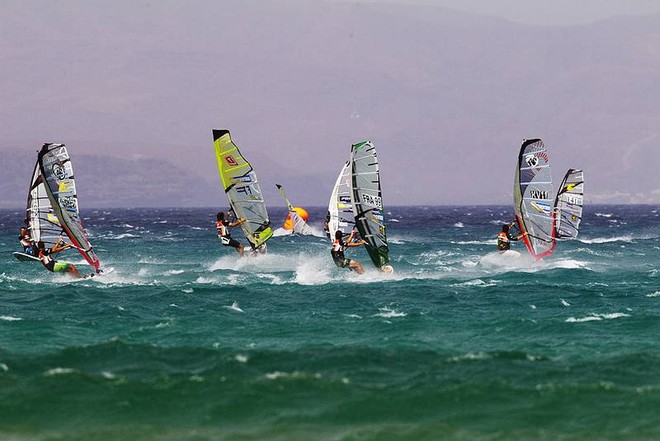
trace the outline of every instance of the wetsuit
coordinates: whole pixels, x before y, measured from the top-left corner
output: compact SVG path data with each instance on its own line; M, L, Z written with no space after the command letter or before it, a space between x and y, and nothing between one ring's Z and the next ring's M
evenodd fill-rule
M42 263L49 271L54 272L65 272L69 270L70 264L65 262L59 262L55 260L51 257L52 252L52 248L46 249L42 252L39 252L38 256Z
M337 266L341 268L348 268L351 262L351 259L345 258L344 252L346 247L346 245L343 239L335 239L332 246L331 250L331 254L334 261Z
M31 255L33 255L34 250L29 233L24 233L26 234L19 235L18 239L23 247L24 251L24 253Z
M501 231L498 235L497 241L497 245L498 251L502 252L510 250L510 241L516 241L518 240L517 236L512 236L511 234Z
M231 238L230 234L229 229L222 221L217 221L216 226L218 237L221 242L224 246L228 246L233 247L238 249L240 246L239 242Z

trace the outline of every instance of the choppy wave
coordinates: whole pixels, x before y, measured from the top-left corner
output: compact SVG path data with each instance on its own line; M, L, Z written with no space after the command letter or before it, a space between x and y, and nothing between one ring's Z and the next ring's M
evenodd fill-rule
M566 322L573 323L579 323L593 321L597 321L608 320L626 317L630 317L630 315L625 313L609 313L607 314L593 314L580 318L570 317L566 319Z
M633 241L633 237L630 235L622 235L624 236L604 237L599 237L590 239L586 238L578 238L578 242L579 241L586 244L600 244L618 242L626 242L628 243Z

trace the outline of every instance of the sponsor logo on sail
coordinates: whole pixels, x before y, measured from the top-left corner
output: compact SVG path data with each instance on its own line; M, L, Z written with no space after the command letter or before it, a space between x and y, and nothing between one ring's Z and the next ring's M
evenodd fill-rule
M232 157L234 156L229 155L225 157L225 161L231 166L238 166L238 165L237 161Z
M59 201L60 205L65 208L75 210L76 206L76 201L74 197L70 196L62 198L59 199Z
M536 167L538 164L538 158L533 154L529 154L524 157L524 161L527 165L529 167Z
M530 202L530 206L539 212L545 214L549 216L552 214L552 208L551 210L550 204L542 202L534 201Z
M249 186L243 186L239 187L236 187L236 192L238 193L242 193L249 196L250 195L252 195L252 188Z
M232 182L237 183L251 183L252 181L251 177L249 175L245 175L245 176L236 177L232 179Z
M54 164L52 168L52 171L58 180L62 180L66 179L67 175L65 169L59 164Z

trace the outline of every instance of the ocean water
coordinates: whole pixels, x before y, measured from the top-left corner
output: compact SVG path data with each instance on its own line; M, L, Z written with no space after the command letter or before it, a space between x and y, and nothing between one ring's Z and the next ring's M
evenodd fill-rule
M238 259L235 250L220 246L214 232L214 209L112 209L83 211L86 224L106 274L81 281L47 272L39 263L20 263L10 255L18 249L17 234L23 212L0 210L0 440L174 440L659 440L660 432L660 206L587 206L580 239L559 243L553 256L538 264L529 259L522 243L513 244L524 256L517 260L498 259L493 253L500 225L513 217L510 207L392 207L387 212L393 275L375 272L364 249L349 249L347 256L362 261L368 272L362 276L334 267L325 238L280 236L271 239L267 256ZM320 229L325 209L309 209L312 225ZM88 271L81 257L73 253L61 257ZM271 209L273 225L283 222L285 210Z

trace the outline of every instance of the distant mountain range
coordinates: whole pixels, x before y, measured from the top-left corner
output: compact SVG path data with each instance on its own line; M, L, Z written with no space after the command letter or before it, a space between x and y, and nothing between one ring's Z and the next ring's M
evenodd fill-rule
M115 207L217 207L222 208L227 206L228 202L221 185L217 171L211 176L201 176L163 159L155 158L124 159L98 155L78 154L70 149L81 207L92 208ZM37 149L20 151L14 150L2 152L3 163L9 164L0 183L0 193L3 197L0 201L0 208L19 208L25 206L28 188L37 156ZM260 180L268 206L284 206L284 202L273 184L280 183L286 188L318 188L318 181L305 174L297 175L283 181L277 177L278 169L274 170L264 167L263 173L259 172ZM295 204L296 191L291 191L289 196ZM213 155L208 155L214 165Z
M279 204L275 183L284 185L294 205L324 205L352 143L371 139L378 149L385 205L424 204L511 204L514 167L522 138L543 138L552 159L553 175L557 184L568 167L585 169L587 203L660 203L660 15L615 18L580 26L528 26L492 17L455 12L423 2L344 2L296 0L190 2L95 2L72 0L65 2L13 2L4 10L0 47L0 152L53 139L70 145L79 177L81 202L94 205L224 205L212 151L211 128L227 128L258 173L269 205ZM33 162L29 155L3 163L14 177L2 183L2 206L22 201Z
M224 195L218 185L213 185L210 181L161 159L146 158L131 160L95 155L78 155L71 153L74 170L81 207L93 208L102 207L131 207L208 206L226 202L221 199ZM28 188L37 156L36 152L18 151L3 152L3 160L12 165L7 168L4 179L0 181L0 191L4 196L0 202L1 208L12 208L25 206Z

